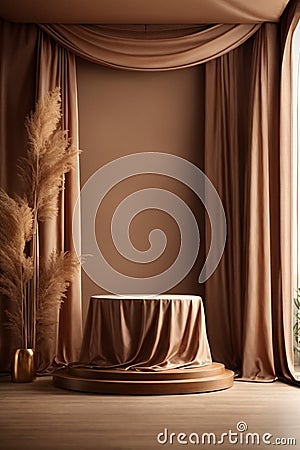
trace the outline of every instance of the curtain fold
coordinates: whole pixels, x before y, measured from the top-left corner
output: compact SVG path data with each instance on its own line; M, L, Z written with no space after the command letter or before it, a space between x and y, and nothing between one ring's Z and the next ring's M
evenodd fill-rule
M205 65L205 164L204 169L206 174L217 190L225 209L227 224L227 240L224 254L217 269L209 280L205 284L205 305L209 338L214 360L222 362L232 370L239 371L241 366L243 296L242 275L242 255L241 246L243 234L241 193L243 189L242 176L244 154L240 150L240 143L243 119L242 112L242 106L238 99L240 93L236 87L241 86L244 96L244 104L248 83L247 74L241 71L246 61L244 57L245 50L243 46ZM210 222L206 217L206 255L210 245Z
M23 194L21 180L16 176L18 159L26 153L27 139L24 123L25 117L34 107L35 101L58 85L62 90L62 103L63 121L62 126L70 131L69 135L74 145L78 145L77 112L77 96L75 56L51 41L40 31L36 25L16 24L0 21L1 60L0 85L1 118L0 127L1 187L11 193ZM63 304L59 316L57 332L53 339L42 342L36 368L39 373L46 373L58 365L65 364L78 359L81 343L82 320L81 315L81 291L80 276L78 275L68 290L68 297ZM42 224L40 232L41 238L41 257L47 257L54 248L65 251L73 249L71 229L73 208L79 192L79 168L77 160L76 166L66 175L64 192L60 199L59 216L55 220ZM9 371L14 350L20 346L18 339L3 325L7 318L4 310L12 310L13 304L2 298L0 305L0 371Z
M294 384L300 384L300 380L296 379L293 366L293 335L291 326L292 322L293 306L292 301L293 295L292 276L293 272L292 257L292 191L293 187L292 182L292 164L293 124L292 109L293 105L292 62L292 44L293 34L300 19L300 4L299 0L293 0L286 10L282 18L281 37L281 61L280 84L280 114L279 127L280 131L279 142L279 155L280 209L279 224L280 260L282 277L278 287L279 297L275 326L278 331L275 336L275 359L276 369L279 377Z
M252 39L234 51L206 64L206 80L205 171L217 189L223 202L228 222L228 236L224 255L218 268L206 284L205 289L208 332L214 360L223 361L244 380L257 381L271 381L279 378L298 385L293 366L292 312L293 308L291 249L292 156L291 113L292 98L291 83L291 41L294 28L299 18L299 5L287 16L292 19L283 24L289 31L284 30L283 52L280 56L280 40L278 26L265 23Z
M112 67L133 70L153 71L172 70L193 66L221 56L240 45L259 29L260 24L225 25L218 25L210 26L203 30L187 34L183 29L183 35L171 38L167 29L167 38L152 39L150 32L146 37L132 38L124 37L121 31L119 34L109 28L95 25L82 25L40 24L40 28L62 46L77 55L96 63Z
M280 269L279 265L274 266L273 253L277 253L278 240L274 240L271 248L271 237L277 230L271 228L271 203L274 194L278 201L277 183L273 185L274 175L272 168L278 168L278 151L279 78L278 73L280 65L279 54L277 50L278 32L277 27L267 23L259 32L256 37L253 48L250 86L249 146L246 168L245 215L246 230L244 243L245 267L245 302L243 322L243 345L242 378L252 380L270 380L276 378L274 363L274 356L272 325L272 268L279 277ZM277 162L274 166L270 163L273 159Z
M16 25L0 20L0 103L1 107L0 124L0 186L11 195L14 193L21 194L22 190L21 180L16 176L16 164L18 158L25 155L27 142L24 124L25 117L34 106L36 52L38 28L34 25ZM13 311L14 306L12 302L0 296L0 371L9 371L13 353L16 348L20 347L21 343L15 335L3 325L8 320L4 310Z
M50 39L40 30L38 40L38 53L36 84L36 100L40 99L57 86L61 88L62 122L61 127L68 130L71 143L78 148L78 112L75 56ZM42 345L41 358L37 369L44 373L48 370L52 370L52 363L54 362L59 365L78 359L81 345L82 331L81 300L81 278L79 272L68 289L67 298L62 304L59 315L57 334L57 338L52 341L46 340ZM79 169L79 160L77 159L75 166L66 174L64 183L65 188L60 197L59 215L53 219L41 224L40 235L41 242L40 249L42 259L48 257L54 249L61 251L67 251L74 250L72 238L72 223L74 207L80 190Z

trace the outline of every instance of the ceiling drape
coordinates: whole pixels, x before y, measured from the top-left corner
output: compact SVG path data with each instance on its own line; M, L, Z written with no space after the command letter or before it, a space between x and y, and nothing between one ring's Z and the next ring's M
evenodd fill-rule
M78 25L40 24L40 28L63 47L81 57L96 63L112 67L130 70L151 71L173 70L201 64L218 57L232 50L244 42L259 29L260 24L225 25L214 25L192 32L182 29L182 33L178 37L178 29L173 37L170 30L160 31L160 37L153 38L153 30L140 34L135 38L128 38L128 31L124 36L124 32L108 27L93 25Z

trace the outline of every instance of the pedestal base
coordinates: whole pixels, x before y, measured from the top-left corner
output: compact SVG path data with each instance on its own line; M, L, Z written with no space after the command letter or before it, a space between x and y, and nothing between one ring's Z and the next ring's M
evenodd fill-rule
M214 363L202 367L190 369L176 369L172 370L144 372L117 370L108 370L94 369L70 367L56 371L53 376L53 382L54 386L61 388L84 392L107 394L134 395L160 395L177 394L198 393L221 390L229 388L233 385L234 375L232 371L225 369L224 365L219 363Z

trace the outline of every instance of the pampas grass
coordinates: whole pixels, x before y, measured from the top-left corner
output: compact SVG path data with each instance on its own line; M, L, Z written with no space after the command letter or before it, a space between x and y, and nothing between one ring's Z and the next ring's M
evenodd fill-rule
M37 321L37 345L39 345L42 339L48 339L52 338L56 331L53 326L57 321L57 315L59 308L66 297L66 292L69 285L73 278L78 266L78 259L70 253L60 253L56 251L53 251L48 259L45 263L41 264L40 271L38 298Z
M2 190L0 190L0 214L2 221L2 229L0 235L0 294L4 295L16 304L16 312L12 313L6 311L9 321L10 327L16 332L24 344L27 340L27 329L26 325L27 319L26 290L27 286L33 275L33 264L32 257L26 255L25 250L26 244L32 238L33 216L33 211L24 200L18 197L15 199L10 197Z
M35 110L26 118L25 125L28 137L28 146L26 154L19 162L19 174L26 188L23 197L11 197L0 189L0 214L2 221L2 231L0 235L0 293L4 295L15 304L13 311L6 311L10 327L21 339L23 348L36 347L37 341L41 341L42 337L51 334L50 330L56 323L58 319L58 311L62 301L66 296L67 288L80 264L73 254L53 250L47 261L40 261L39 248L39 223L52 218L58 213L58 199L59 193L64 187L64 174L70 170L79 151L70 144L67 131L58 128L61 117L60 102L60 91L57 87L36 104Z
M22 158L20 166L20 174L26 187L28 204L34 209L39 221L44 221L56 215L58 211L57 206L57 201L59 193L63 186L63 175L71 169L75 157L79 154L78 150L71 145L68 138L68 131L57 129L61 117L59 105L60 105L60 90L57 88L52 91L43 99L37 103L35 111L30 114L26 119L25 124L28 136L28 147L26 157Z

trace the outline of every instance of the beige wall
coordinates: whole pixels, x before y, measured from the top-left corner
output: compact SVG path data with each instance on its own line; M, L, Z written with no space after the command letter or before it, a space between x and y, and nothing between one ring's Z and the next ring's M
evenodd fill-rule
M81 158L81 185L98 169L107 163L125 155L146 151L171 153L182 157L196 164L201 168L203 164L203 143L201 139L204 124L203 97L203 67L196 67L177 71L145 73L111 69L78 59L78 84L79 102L80 146L83 151ZM100 249L108 262L119 271L130 276L150 277L168 268L175 259L179 250L180 237L177 225L165 212L149 210L139 214L131 224L130 233L133 244L140 250L147 249L149 232L154 228L162 228L168 237L168 244L164 253L159 259L151 263L140 264L129 261L120 256L114 247L110 234L110 222L115 209L121 200L131 193L143 188L156 187L171 190L189 205L196 217L203 236L204 209L201 203L187 187L172 179L157 175L140 175L124 181L118 185L106 196L99 209L96 222L96 233ZM199 294L203 291L197 280L203 261L202 245L200 254L192 270L186 278L169 292ZM83 299L84 317L90 295L105 293L103 289L92 282L87 275L83 274Z

